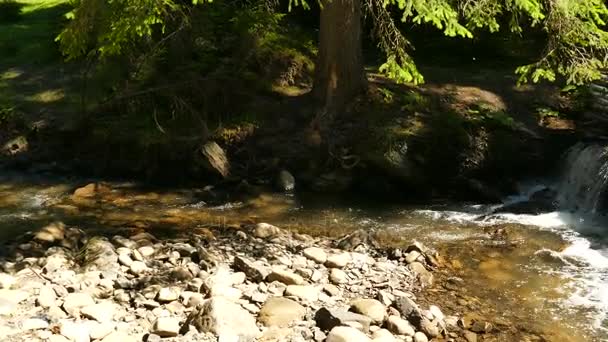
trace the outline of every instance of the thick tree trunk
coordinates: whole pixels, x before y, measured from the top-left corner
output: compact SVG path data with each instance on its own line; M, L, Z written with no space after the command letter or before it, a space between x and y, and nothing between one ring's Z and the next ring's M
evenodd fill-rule
M361 34L361 0L324 0L321 13L318 61L316 65L313 94L319 105L327 112L333 113L341 110L357 95L366 88L366 80L362 57Z

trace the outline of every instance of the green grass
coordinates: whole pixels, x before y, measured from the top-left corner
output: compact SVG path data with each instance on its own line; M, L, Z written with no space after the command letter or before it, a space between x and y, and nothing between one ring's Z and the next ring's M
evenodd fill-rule
M40 64L44 64L56 61L60 58L55 39L64 21L63 15L69 10L68 0L18 0L18 4L22 5L20 17L15 20L0 22L0 66L5 66Z

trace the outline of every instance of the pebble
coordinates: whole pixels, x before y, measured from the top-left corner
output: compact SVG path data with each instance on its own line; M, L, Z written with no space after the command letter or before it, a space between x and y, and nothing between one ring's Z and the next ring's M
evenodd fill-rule
M281 297L274 297L268 299L261 308L257 319L265 326L275 326L282 327L287 326L293 322L301 320L305 316L306 310L303 306L292 300Z
M108 322L112 320L114 315L115 309L115 304L105 301L100 303L82 307L80 311L82 315L88 318L95 320L99 322Z
M178 288L172 287L169 288L165 287L159 290L157 296L157 300L162 303L165 303L174 301L179 299L180 292Z
M389 330L395 334L400 335L410 336L414 336L415 330L407 320L405 320L398 316L389 316L386 322L386 325Z
M63 308L68 314L75 315L77 310L83 307L88 306L94 305L95 301L93 299L90 294L84 293L71 293L66 296L63 306Z

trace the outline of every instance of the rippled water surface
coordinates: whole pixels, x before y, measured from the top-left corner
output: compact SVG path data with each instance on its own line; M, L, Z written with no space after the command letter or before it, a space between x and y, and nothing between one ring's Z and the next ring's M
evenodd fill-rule
M128 183L114 183L96 197L84 199L71 196L75 188L83 183L24 178L7 177L0 180L0 239L7 241L21 233L38 229L54 221L59 221L85 229L104 231L123 230L147 230L160 232L196 232L207 227L223 227L227 229L248 223L263 221L305 233L338 236L357 229L373 230L384 245L401 246L415 239L439 250L444 259L444 266L436 275L436 285L419 295L432 301L442 303L448 313L468 317L482 316L495 324L496 330L487 340L506 341L544 340L553 341L597 341L608 340L606 313L608 309L608 251L603 233L604 223L596 217L583 217L571 213L555 212L538 215L505 214L484 216L493 207L474 205L389 206L365 199L340 200L315 196L272 194L262 194L232 201L222 200L220 194L214 197L212 189L161 190L141 188Z

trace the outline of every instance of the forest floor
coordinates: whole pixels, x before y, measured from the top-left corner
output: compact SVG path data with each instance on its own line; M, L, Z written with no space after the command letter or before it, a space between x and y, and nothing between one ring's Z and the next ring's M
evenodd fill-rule
M507 139L540 139L546 128L572 133L576 125L561 112L571 110L572 105L566 97L561 96L558 87L546 85L516 87L516 78L511 69L478 66L473 64L454 67L420 66L427 82L420 86L397 85L374 72L375 68L370 66L371 99L364 100L359 115L347 118L346 128L337 123L335 136L346 135L337 145L361 141L371 146L371 153L380 155L386 152L385 142L391 145L402 140L422 151L413 157L418 160L441 159L435 155L436 150L445 150L444 144L462 148L475 144L475 130L487 128L518 132ZM83 80L83 65L63 62L55 39L66 22L65 13L70 9L66 0L18 0L22 6L21 17L15 21L0 22L0 124L3 128L0 136L2 144L12 143L16 137L46 128L46 132L77 132L89 106L83 94L95 93ZM256 93L244 113L235 115L236 119L228 125L220 123L213 133L229 144L236 142L236 152L250 151L238 157L248 163L261 145L271 145L270 154L288 162L279 162L284 167L299 168L300 164L289 164L290 159L310 159L311 151L300 154L303 139L309 141L319 132L303 132L310 136L300 139L304 127L310 122L310 113L305 113L310 106L305 94L309 85L271 86L271 93ZM158 123L149 125L154 131L140 134L111 118L107 126L103 116L94 119L102 123L95 129L104 131L99 139L93 139L90 131L43 149L56 155L50 158L69 155L56 146L80 146L79 153L93 159L103 159L99 164L118 161L118 175L136 164L138 169L158 169L151 163L172 164L158 155L174 152L176 139L163 140L166 147L155 147L150 151L144 142L145 151L137 150L141 142L136 140L159 134ZM240 135L256 137L253 148L243 148ZM436 149L423 147L429 140L434 142ZM380 138L368 144L366 138L374 135ZM434 169L445 169L441 163L431 163ZM363 150L355 148L351 153L365 154L366 145ZM116 151L116 146L126 146L127 152ZM464 142L461 147L453 141L474 141ZM246 176L252 171L244 166ZM257 131L251 134L250 125Z

